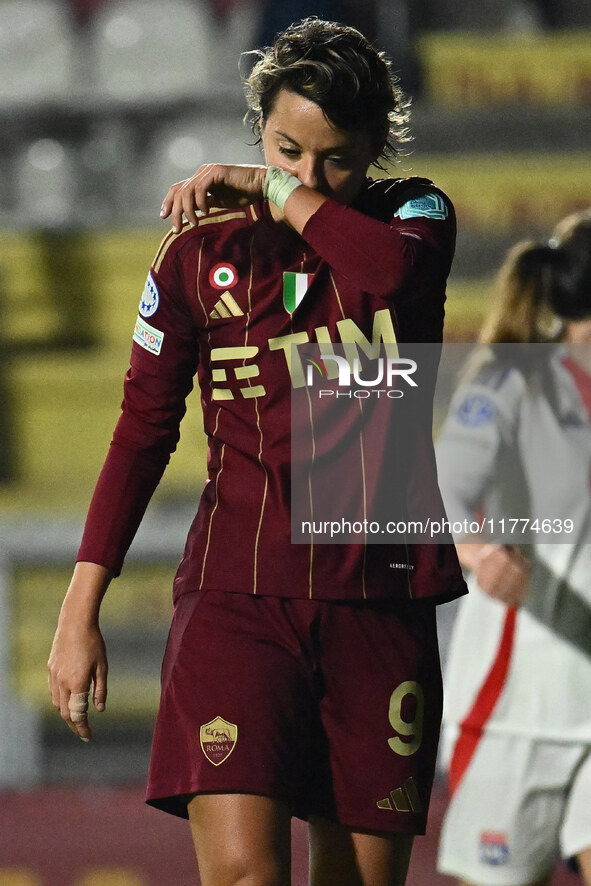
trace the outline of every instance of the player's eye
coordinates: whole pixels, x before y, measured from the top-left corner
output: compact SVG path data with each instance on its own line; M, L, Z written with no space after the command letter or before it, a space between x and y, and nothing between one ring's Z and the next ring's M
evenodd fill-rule
M328 158L328 160L331 164L340 168L347 168L351 165L349 158L339 155L333 155Z
M280 145L279 148L279 152L285 156L292 158L296 157L301 153L298 149L291 147L284 146Z

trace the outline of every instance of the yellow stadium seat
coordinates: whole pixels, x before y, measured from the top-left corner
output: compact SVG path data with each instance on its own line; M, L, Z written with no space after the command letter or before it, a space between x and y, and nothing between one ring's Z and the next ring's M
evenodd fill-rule
M0 868L0 886L42 886L42 879L35 873L25 869Z
M84 873L80 879L76 881L75 886L147 886L147 880L140 874L125 868L95 868Z
M526 40L520 34L475 34L463 32L427 33L421 36L419 44L428 98L438 107L496 109L512 106L565 107L588 107L591 90L591 32L574 30L533 36Z

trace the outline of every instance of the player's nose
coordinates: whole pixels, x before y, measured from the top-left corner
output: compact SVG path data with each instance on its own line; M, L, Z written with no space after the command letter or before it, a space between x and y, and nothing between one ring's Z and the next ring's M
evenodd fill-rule
M303 184L308 187L315 190L321 190L322 180L321 164L315 157L307 157L302 159L298 169L298 177Z

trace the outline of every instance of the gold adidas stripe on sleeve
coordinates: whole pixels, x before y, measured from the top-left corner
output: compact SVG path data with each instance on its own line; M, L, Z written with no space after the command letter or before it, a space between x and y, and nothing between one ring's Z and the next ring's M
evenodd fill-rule
M168 232L161 242L153 262L153 267L155 272L159 271L167 251L172 243L186 232L190 226L189 222L186 222L183 226L180 232L176 233L172 230Z
M159 271L166 254L173 242L187 232L192 227L189 222L185 222L180 232L176 233L173 231L168 232L162 241L154 259L153 267L155 272ZM198 227L202 227L207 225L216 224L235 219L246 218L246 212L242 210L210 216L205 216L198 219Z

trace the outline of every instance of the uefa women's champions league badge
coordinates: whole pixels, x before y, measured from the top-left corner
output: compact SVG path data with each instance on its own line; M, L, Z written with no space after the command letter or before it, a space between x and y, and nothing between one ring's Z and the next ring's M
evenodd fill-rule
M159 305L159 294L157 286L151 274L152 273L148 273L144 289L139 304L139 314L145 318L148 318L154 315L158 309Z

